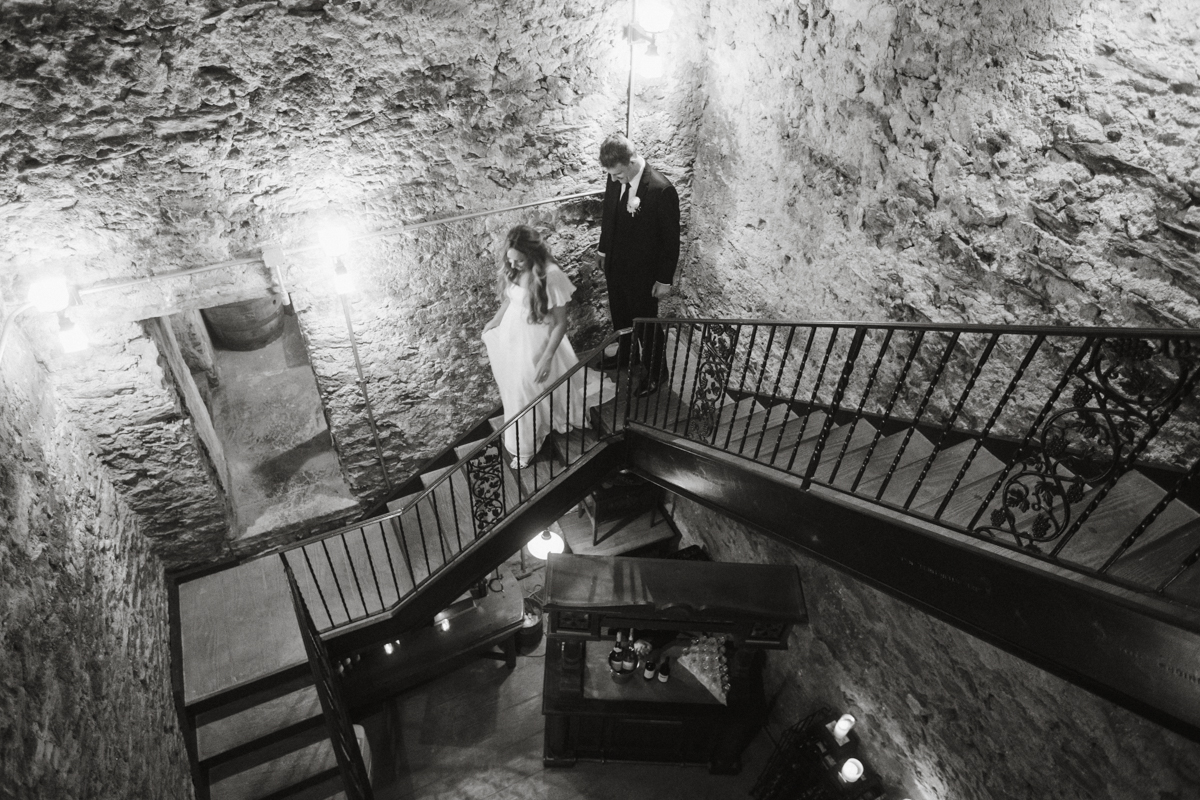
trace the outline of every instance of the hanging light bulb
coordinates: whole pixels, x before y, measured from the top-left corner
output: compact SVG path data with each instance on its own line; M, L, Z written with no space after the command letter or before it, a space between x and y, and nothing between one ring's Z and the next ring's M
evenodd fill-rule
M547 529L528 543L527 547L530 554L539 559L545 560L550 553L561 553L565 551L565 542L562 536L552 531Z
M40 278L31 282L28 293L28 302L41 312L48 313L59 312L68 307L70 300L70 290L66 281L62 276L52 276L50 277Z
M79 352L88 348L89 344L86 334L72 321L64 313L59 312L58 318L60 343L65 353Z
M334 288L338 295L346 295L356 292L356 284L355 280L343 263L339 260L334 271Z
M385 654L389 655L389 656L393 654L394 650L394 645L390 642L384 644L384 650Z
M655 41L651 40L646 50L640 59L640 72L643 77L650 79L657 79L663 76L665 69L663 59L659 52Z
M451 626L450 620L448 619L443 619L440 623L440 627L442 631L449 631Z
M638 23L649 33L660 33L667 29L673 15L673 10L665 0L638 0L636 14Z

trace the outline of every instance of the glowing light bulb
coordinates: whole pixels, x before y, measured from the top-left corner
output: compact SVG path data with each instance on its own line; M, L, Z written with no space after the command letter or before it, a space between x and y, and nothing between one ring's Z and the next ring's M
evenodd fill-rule
M847 783L851 783L855 782L861 778L865 769L859 759L851 758L843 763L838 776Z
M348 252L350 244L350 236L344 227L330 225L325 225L318 230L318 241L321 248L329 258L335 260L339 259Z
M449 619L445 619L440 622L440 627L442 631L449 631L451 626Z
M389 655L389 656L393 654L394 650L394 645L389 642L384 644L384 650L385 654Z
M836 721L832 731L835 737L840 741L845 739L850 731L853 727L856 721L854 716L849 714L845 714Z
M663 0L639 0L637 7L637 19L642 28L651 33L658 33L667 30L673 15L673 10L668 3Z
M561 553L565 551L565 542L562 536L550 530L544 530L541 534L530 541L527 546L529 553L539 559L546 559L550 553Z
M89 342L85 333L73 322L60 312L59 317L59 331L60 343L65 353L79 352L88 348Z
M639 71L644 78L655 79L660 78L664 75L665 69L663 58L659 53L655 42L651 41L639 62Z
M347 269L344 264L339 261L334 272L334 288L338 295L346 295L356 292L356 282L354 278Z
M66 280L61 275L35 279L30 285L28 293L28 301L39 311L46 313L60 312L70 304L70 291Z

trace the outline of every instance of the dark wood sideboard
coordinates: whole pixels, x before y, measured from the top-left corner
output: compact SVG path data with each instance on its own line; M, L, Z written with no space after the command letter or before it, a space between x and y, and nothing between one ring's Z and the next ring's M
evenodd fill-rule
M808 621L798 574L795 567L634 558L555 555L547 563L544 607L549 619L543 702L545 721L544 764L552 767L573 765L577 759L705 764L714 774L740 771L742 751L764 723L767 711L761 675L765 648L786 648L790 626ZM656 649L656 656L666 655L674 666L669 682L647 681L639 674L624 682L613 681L607 661L615 630L633 628L666 643L677 633L679 638ZM694 633L726 636L730 688L723 702L676 661Z

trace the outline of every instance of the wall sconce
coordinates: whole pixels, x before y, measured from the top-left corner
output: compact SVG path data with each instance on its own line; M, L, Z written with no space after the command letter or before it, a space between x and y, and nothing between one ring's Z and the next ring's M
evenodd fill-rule
M64 352L76 352L86 348L88 344L86 335L61 313L70 305L73 292L63 276L53 276L35 280L30 284L26 302L18 307L8 315L0 329L0 358L5 351L9 335L18 316L31 309L44 313L59 313L59 330Z
M89 344L88 338L81 328L60 311L58 315L58 322L60 343L65 353L79 352L88 348Z
M665 68L663 60L659 52L655 41L652 40L640 60L640 71L643 77L654 79L661 78L665 72Z
M356 289L356 282L353 276L349 272L344 263L339 258L334 270L334 286L335 290L338 295L345 296L354 293Z
M535 537L527 544L527 548L532 556L541 560L547 559L549 554L565 552L565 542L562 536L548 529L543 531L540 535Z
M631 49L631 72L632 74L633 46L644 41L647 45L639 60L639 71L643 77L654 79L661 78L665 71L664 62L658 50L656 36L667 29L673 12L669 5L661 0L643 0L634 3L632 20L625 30L625 36L629 40ZM629 91L633 92L631 83Z

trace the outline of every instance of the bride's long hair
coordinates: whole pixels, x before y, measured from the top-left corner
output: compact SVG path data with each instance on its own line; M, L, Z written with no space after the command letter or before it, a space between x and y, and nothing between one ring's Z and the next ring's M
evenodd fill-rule
M517 225L508 232L505 243L500 255L500 264L498 274L498 290L502 300L507 285L519 285L523 270L508 261L507 252L511 248L523 254L529 262L530 272L526 295L528 321L533 324L542 324L549 313L546 285L547 266L553 263L552 253L539 232L527 225Z

